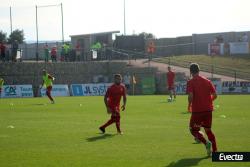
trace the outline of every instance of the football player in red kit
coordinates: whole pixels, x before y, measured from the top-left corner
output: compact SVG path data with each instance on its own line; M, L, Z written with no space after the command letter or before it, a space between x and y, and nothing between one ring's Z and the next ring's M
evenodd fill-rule
M190 72L193 78L192 79L188 81L187 86L188 100L192 115L191 115L189 127L190 127L190 131L193 136L205 145L207 152L208 156L211 156L211 145L212 147L212 152L216 152L217 150L216 139L211 129L212 123L213 99L214 101L217 97L217 95L214 87L211 81L199 75L199 65L193 62L190 66ZM203 135L199 132L201 127L203 127L208 138L208 140L205 139Z
M167 81L168 89L170 97L170 101L174 101L176 98L175 83L175 74L172 70L170 66L168 68L167 77ZM173 97L174 95L174 99Z
M123 98L123 104L121 107L122 111L124 111L126 106L126 90L125 86L121 84L122 78L120 74L115 74L114 77L114 84L109 87L104 97L104 101L107 109L107 112L112 115L111 116L110 120L100 127L98 128L103 132L101 133L105 133L105 128L114 123L116 124L117 132L118 134L122 134L122 132L120 128L120 101L122 96Z

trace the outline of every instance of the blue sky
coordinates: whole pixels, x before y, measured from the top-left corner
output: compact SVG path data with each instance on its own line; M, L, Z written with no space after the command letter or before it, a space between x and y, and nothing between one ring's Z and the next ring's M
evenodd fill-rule
M208 33L234 31L250 31L250 14L249 10L250 0L153 0L125 0L126 4L126 34L130 35L134 33L146 32L153 33L157 38L183 36L190 35L194 33ZM124 34L124 21L123 4L124 0L7 0L0 0L0 29L9 35L10 30L9 7L12 6L13 29L23 29L24 31L26 40L36 40L35 13L35 5L51 5L63 3L64 15L64 34L66 39L69 39L69 35L94 33L118 30ZM52 40L61 39L61 19L60 6L56 7L38 8L38 18L39 40Z

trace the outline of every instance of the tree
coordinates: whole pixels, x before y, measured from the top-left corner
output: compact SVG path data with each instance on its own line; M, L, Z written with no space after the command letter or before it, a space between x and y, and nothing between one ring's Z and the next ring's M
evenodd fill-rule
M7 34L2 31L0 31L0 42L6 42L6 38Z
M154 38L152 39L157 38L151 33L149 33L143 32L139 34L139 36L143 36L145 40L146 39L149 39L152 38L150 39Z
M23 30L19 30L17 29L15 30L10 34L8 39L8 43L13 43L16 39L18 42L19 43L23 43L24 41L24 34Z

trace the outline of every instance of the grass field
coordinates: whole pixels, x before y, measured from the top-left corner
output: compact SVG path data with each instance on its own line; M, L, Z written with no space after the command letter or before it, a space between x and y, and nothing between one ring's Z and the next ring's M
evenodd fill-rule
M218 167L222 166L226 167L237 166L243 167L250 166L250 163L219 163L211 162L211 158L206 158L206 154L204 146L200 144L195 144L189 132L188 126L190 114L186 113L187 96L178 96L177 102L167 103L165 96L129 96L128 101L127 110L121 114L121 127L124 133L123 135L116 135L115 124L108 128L105 135L99 133L98 127L110 118L106 113L103 102L103 97L74 97L56 98L56 105L49 104L47 98L18 99L0 99L0 167L86 167L90 166L97 167L120 167L124 166L135 167L141 166L156 167L176 167L197 166ZM213 128L217 138L218 147L219 151L250 151L250 111L249 109L250 95L221 95L215 103L216 107L213 117Z

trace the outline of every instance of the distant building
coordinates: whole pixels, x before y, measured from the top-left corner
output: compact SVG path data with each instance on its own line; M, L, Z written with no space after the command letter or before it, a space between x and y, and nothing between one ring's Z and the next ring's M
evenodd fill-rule
M120 31L112 31L108 32L104 32L87 34L73 35L69 36L71 37L71 40L72 46L76 46L77 44L79 45L82 52L82 54L83 60L87 61L92 60L91 47L92 46L97 43L99 43L103 46L108 47L112 47L113 43L112 36L113 34L120 33Z

